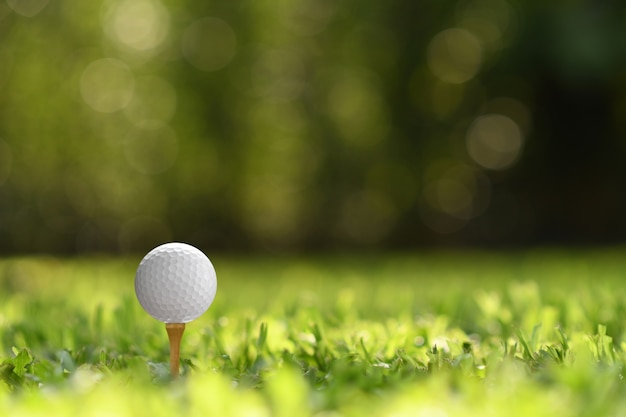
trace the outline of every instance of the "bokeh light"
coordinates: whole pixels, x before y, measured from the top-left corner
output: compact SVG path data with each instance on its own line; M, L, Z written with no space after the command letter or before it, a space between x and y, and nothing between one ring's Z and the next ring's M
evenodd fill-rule
M143 122L156 121L169 122L175 114L177 106L177 93L173 86L164 78L153 76L136 77L135 84L134 93L131 100L124 109L124 113L132 123L139 124Z
M450 83L457 84L466 82L472 79L478 72L482 63L483 53L481 45L478 39L471 33L467 30L459 28L451 28L439 32L431 41L428 47L428 65L433 74L441 80Z
M262 54L260 58L255 62L251 69L251 89L253 93L267 100L278 101L291 101L297 98L302 92L305 85L302 79L305 72L305 68L302 62L299 60L296 52L292 51L269 50Z
M524 135L528 134L532 127L532 116L528 107L520 100L510 97L496 97L484 103L483 108L483 113L487 114L492 113L503 115L508 117L516 123Z
M161 0L110 0L50 2L46 0L8 0L0 3L0 227L7 237L0 248L9 251L136 250L162 236L223 248L271 248L397 247L441 242L466 243L532 239L571 230L620 235L623 222L617 217L626 207L619 198L625 132L626 82L618 64L624 59L618 41L625 29L617 23L624 6L610 6L614 20L596 18L580 3L564 14L555 4L535 5L507 0L444 0L435 3L381 2L355 6L326 0L285 3L178 3ZM585 208L557 210L566 200L573 207L583 193L590 196ZM603 215L600 207L609 207L613 217ZM575 179L577 185L560 186Z
M48 4L49 0L6 0L6 2L11 9L17 13L25 17L33 17L40 13Z
M505 46L513 29L514 19L514 14L509 3L505 0L473 0L466 3L460 3L457 9L456 16L459 27L466 29L476 36L480 40L481 44L491 49L499 49Z
M473 194L471 190L463 183L455 180L447 179L442 179L434 183L429 184L425 191L426 198L431 206L439 209L443 212L458 218L468 218L471 214Z
M427 177L428 181L423 189L423 198L420 203L421 207L420 212L427 226L439 233L447 234L459 230L466 225L468 221L483 213L491 202L492 186L488 177L479 170L468 165L455 163L447 160L436 162L430 167Z
M112 0L105 15L105 20L104 24L105 32L112 40L125 47L138 51L149 51L157 48L162 45L169 33L170 26L168 12L158 0Z
M489 114L478 117L469 128L467 134L467 149L470 156L475 162L485 168L493 170L500 170L508 168L516 162L521 153L523 142L523 138L522 133L518 125L510 118L506 116L498 114Z
M288 16L282 21L294 34L301 36L312 36L317 35L325 30L337 11L337 7L332 1L326 0L304 0L296 3Z
M135 83L133 74L128 66L123 62L119 60L110 58L103 58L90 63L83 72L80 81L80 91L85 102L93 109L100 112L107 113L115 112L121 110L131 101L134 91Z

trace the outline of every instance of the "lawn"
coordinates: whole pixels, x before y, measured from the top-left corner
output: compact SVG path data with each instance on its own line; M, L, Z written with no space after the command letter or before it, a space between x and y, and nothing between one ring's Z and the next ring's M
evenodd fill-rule
M218 274L218 288L215 302L204 316L187 325L181 351L182 377L175 381L169 379L168 346L164 325L144 313L134 296L133 278L140 257L63 259L48 257L13 258L0 260L0 415L15 416L334 416L626 416L626 388L623 378L626 355L626 247L598 250L540 250L495 253L478 251L288 257L239 257L209 253Z

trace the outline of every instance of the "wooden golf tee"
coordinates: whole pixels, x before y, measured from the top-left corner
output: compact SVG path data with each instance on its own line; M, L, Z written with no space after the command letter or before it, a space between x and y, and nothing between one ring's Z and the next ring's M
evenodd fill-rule
M185 329L185 323L166 323L166 330L168 334L169 341L170 347L170 367L172 378L176 379L179 375L180 349L181 340Z

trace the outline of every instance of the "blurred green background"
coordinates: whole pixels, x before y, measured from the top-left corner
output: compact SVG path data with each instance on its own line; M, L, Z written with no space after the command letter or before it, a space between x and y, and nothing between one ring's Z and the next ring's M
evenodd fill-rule
M592 244L623 242L626 235L626 138L626 7L618 2L567 1L447 0L342 1L318 0L273 1L119 0L93 1L5 0L0 6L0 249L4 253L142 252L164 241L177 240L216 250L276 250L393 249L422 246L469 245Z

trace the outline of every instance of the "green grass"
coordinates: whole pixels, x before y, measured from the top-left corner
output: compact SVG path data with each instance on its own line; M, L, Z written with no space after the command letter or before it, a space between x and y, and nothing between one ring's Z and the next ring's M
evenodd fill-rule
M218 274L218 294L208 313L187 326L182 347L182 377L176 382L168 378L168 346L164 326L142 311L133 294L134 271L139 259L80 259L23 258L0 260L0 415L19 416L334 416L626 416L626 388L623 377L626 354L626 251L620 248L600 251L537 251L503 254L485 252L427 253L378 256L330 256L310 258L240 258L211 255Z

